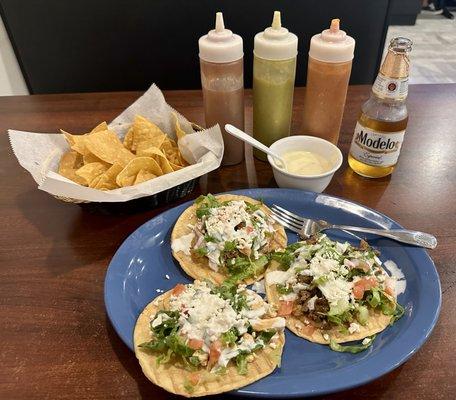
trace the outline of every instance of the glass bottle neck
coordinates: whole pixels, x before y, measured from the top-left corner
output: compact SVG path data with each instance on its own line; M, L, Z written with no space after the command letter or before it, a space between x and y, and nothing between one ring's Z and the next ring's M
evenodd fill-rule
M410 64L408 54L407 52L398 52L391 48L389 48L386 56L381 66L379 73L389 78L393 78L397 79L406 78L409 76L409 66Z

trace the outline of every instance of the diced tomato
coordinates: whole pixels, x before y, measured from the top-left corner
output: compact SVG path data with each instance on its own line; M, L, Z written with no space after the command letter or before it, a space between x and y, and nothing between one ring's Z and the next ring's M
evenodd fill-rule
M370 278L365 278L361 279L355 283L353 288L353 292L355 299L362 299L364 295L364 292L373 288L374 287L378 286L378 283L376 279L372 277L368 277Z
M365 290L368 290L373 288L374 287L378 286L378 282L375 278L371 277L369 278L364 278L364 286Z
M202 348L203 344L203 340L197 339L189 339L187 345L189 347L194 350L197 350Z
M195 386L196 385L198 384L201 378L201 375L198 373L194 372L194 373L189 374L188 379L191 384Z
M291 314L292 313L293 305L293 301L281 301L279 302L278 315L281 316L286 316Z
M357 299L362 299L364 295L364 291L365 291L363 286L361 285L355 285L353 288L353 294L356 300Z
M185 289L185 285L183 284L177 284L172 290L172 294L176 296L177 296L182 293Z
M221 342L218 340L212 343L210 347L209 358L208 365L210 368L216 364L220 356L221 352L221 346L222 348Z
M246 233L248 233L248 234L253 232L253 230L254 230L252 226L247 226L246 229Z
M393 297L395 296L395 292L393 288L387 286L385 290L385 292L389 295Z

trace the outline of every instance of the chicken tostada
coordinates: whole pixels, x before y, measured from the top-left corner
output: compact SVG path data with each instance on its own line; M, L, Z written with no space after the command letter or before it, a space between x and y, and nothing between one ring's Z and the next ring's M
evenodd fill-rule
M173 289L156 298L143 311L137 321L134 332L134 344L135 352L144 373L152 382L170 392L188 397L208 395L229 391L246 385L258 380L274 371L280 362L285 339L284 335L285 319L271 314L271 308L260 296L243 285L239 286L226 282L220 286L212 286L209 282L196 281L192 284L179 284Z

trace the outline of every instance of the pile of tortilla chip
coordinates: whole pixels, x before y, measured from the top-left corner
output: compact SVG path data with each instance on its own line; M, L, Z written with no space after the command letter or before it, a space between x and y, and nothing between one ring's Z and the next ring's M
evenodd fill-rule
M118 137L116 133L109 129L106 122L102 122L90 132L82 135L73 135L63 131L71 149L61 157L58 173L81 185L101 190L111 190L123 187L135 185L171 172L176 171L188 165L181 155L176 142L161 131L159 127L140 115L136 115L133 123L122 142ZM179 124L177 117L174 115L177 141L185 135Z

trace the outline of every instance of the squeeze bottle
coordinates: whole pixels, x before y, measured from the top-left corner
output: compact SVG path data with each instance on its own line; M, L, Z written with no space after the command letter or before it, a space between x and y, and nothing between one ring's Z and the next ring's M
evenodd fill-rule
M257 34L254 39L253 93L253 136L267 146L284 137L289 136L290 131L295 77L298 37L281 26L281 13L275 10L273 19L272 26ZM261 152L254 149L254 156L262 160L266 160L266 156Z
M244 92L243 69L243 39L225 27L222 13L217 11L215 29L198 39L201 77L206 127L210 127L218 123L222 131L224 143L224 155L222 161L222 165L233 165L242 161L244 157L244 142L226 133L224 129L225 124L231 124L242 130L244 129Z
M302 134L317 136L327 140L337 145L342 120L354 53L355 40L340 29L340 19L332 19L330 28L311 38L309 54L306 90L303 117L303 127Z

